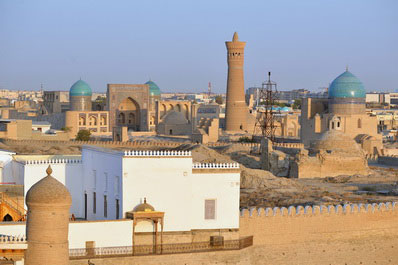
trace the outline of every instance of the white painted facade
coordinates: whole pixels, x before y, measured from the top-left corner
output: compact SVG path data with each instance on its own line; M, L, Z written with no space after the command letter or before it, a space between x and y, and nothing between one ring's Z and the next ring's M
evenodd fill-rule
M95 241L95 247L109 247L128 246L132 246L132 220L121 219L123 220L101 221L87 221L69 222L69 232L68 236L69 246L70 249L82 248L86 248L86 241ZM0 236L16 237L21 238L26 237L26 226L24 222L16 223L8 223L4 222L0 224ZM0 248L2 248L1 241L0 243Z
M13 168L13 162L12 164L13 159L13 155L15 155L15 153L4 150L0 150L0 184L17 184L16 181L19 181L14 179Z
M193 168L198 169L193 163L190 152L180 153L176 155L165 153L161 155L155 151L145 153L139 152L124 152L96 147L83 147L82 154L85 180L84 187L88 200L88 220L116 219L116 200L119 200L119 218L124 218L126 212L131 211L147 197L147 202L153 206L155 210L165 212L164 231L189 231L193 229L206 229L239 228L240 172L229 172L228 169L239 168L238 165L225 165L226 168L216 165L209 166L217 172L193 173ZM205 220L205 199L216 199L216 218L212 220ZM136 228L136 232L153 231L152 225L141 223ZM107 217L104 216L104 196L107 196ZM93 210L94 190L97 204L95 215Z
M9 154L3 159L0 152L0 159L7 160L12 156L12 170L7 174L7 179L24 185L24 195L37 182L45 176L47 168L50 164L53 170L52 175L67 187L72 196L72 202L71 213L77 218L93 221L123 219L126 213L132 210L146 199L157 211L165 212L164 223L164 231L189 231L199 229L239 229L239 219L240 174L238 164L193 164L191 153L187 151L121 151L89 146L83 146L81 156L15 156ZM105 227L106 222L98 222L98 228L96 222L89 222L80 234L87 236L85 241L89 241L90 233L107 233L109 229ZM205 200L214 200L214 218L205 218ZM136 232L153 232L153 226L150 222L139 222L136 228ZM81 229L70 226L72 234ZM120 246L128 243L118 241ZM130 230L125 230L128 235Z

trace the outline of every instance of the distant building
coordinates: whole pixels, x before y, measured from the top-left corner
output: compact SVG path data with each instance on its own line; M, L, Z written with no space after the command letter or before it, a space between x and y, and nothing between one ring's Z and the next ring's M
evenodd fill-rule
M64 112L70 109L69 98L69 91L44 91L43 94L43 104L44 108L41 113L42 114L46 114L59 113Z
M382 147L382 137L378 134L377 127L377 120L375 116L371 116L366 113L365 106L365 101L366 95L364 87L360 80L347 70L332 82L328 91L328 99L321 99L305 98L302 104L301 122L301 140L307 147L312 142L320 139L325 131L336 130L342 132L350 137L360 143L367 153L372 154L380 154Z

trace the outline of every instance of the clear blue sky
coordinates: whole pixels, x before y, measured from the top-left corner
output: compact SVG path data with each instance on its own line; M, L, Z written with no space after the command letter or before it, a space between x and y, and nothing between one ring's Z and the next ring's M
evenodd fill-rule
M215 92L225 92L227 72L225 40L231 40L234 30L238 32L241 40L247 42L245 53L245 87L259 85L265 78L267 71L272 71L274 79L281 89L305 88L315 90L322 86L326 86L348 66L350 70L362 80L367 90L398 90L398 0L261 0L257 1L211 0L152 1L114 0L105 1L97 0L29 0L0 0L0 88L13 89L39 89L42 82L45 89L68 89L80 77L91 85L94 91L106 91L106 83L144 83L150 78L158 84L163 91L199 92L206 89L210 80Z

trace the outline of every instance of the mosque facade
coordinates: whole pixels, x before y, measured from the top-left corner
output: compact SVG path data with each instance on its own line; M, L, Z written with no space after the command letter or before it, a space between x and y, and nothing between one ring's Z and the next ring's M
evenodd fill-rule
M345 134L362 146L366 154L380 154L382 151L382 138L377 131L377 117L366 114L365 101L366 93L363 85L361 81L347 69L347 70L336 78L331 84L328 91L328 99L312 98L303 98L301 117L300 119L301 129L301 140L307 148L313 142L321 139L323 133L332 130L336 130Z

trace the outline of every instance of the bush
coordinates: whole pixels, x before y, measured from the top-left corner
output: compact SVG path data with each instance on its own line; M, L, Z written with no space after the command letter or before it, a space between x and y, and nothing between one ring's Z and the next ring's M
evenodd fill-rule
M238 140L238 142L250 143L254 143L256 141L252 138L250 138L246 136L242 136L244 137L240 137Z
M218 95L217 97L216 95L215 101L217 104L222 105L223 103L223 101L222 96Z
M76 140L79 141L88 141L90 140L91 132L88 130L81 130L77 133Z

